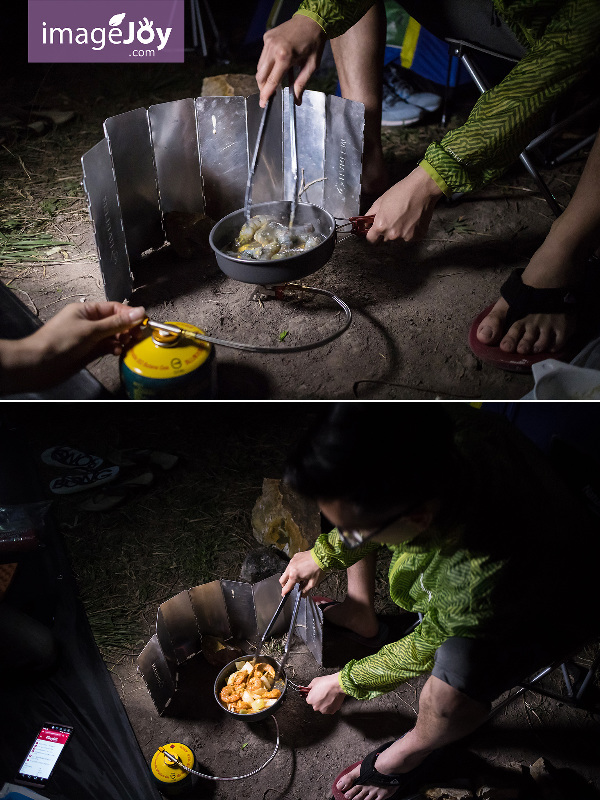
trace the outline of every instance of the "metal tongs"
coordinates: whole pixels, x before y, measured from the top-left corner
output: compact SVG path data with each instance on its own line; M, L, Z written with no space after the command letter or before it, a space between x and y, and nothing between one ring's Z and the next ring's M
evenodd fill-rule
M248 173L245 195L244 210L244 217L247 222L250 218L252 199L252 184L261 145L266 122L271 105L270 97L266 102L260 121L255 146L251 163Z
M289 592L283 596L272 618L267 626L257 647L252 663L255 666L261 653L265 642L276 621L288 599L291 593ZM301 591L298 592L292 615L283 656L279 664L278 671L275 677L279 675L288 659L292 633L295 625L301 599Z
M291 162L292 190L292 197L291 201L289 227L293 226L296 210L298 191L298 163L295 106L294 91L294 75L293 68L290 68L288 73L289 125ZM250 220L252 200L252 185L269 111L271 106L271 97L266 102L260 121L254 150L248 174L245 194L244 215L246 221Z

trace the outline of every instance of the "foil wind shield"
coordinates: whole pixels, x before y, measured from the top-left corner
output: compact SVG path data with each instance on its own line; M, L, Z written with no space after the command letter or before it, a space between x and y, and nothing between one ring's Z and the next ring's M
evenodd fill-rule
M258 94L247 97L200 97L169 102L133 110L107 119L104 124L105 138L82 156L84 187L94 231L106 299L120 301L130 299L137 268L144 255L167 244L163 217L170 212L205 213L216 222L243 207L250 158L254 150L262 111ZM305 91L302 104L296 108L299 202L321 207L334 217L347 219L359 213L364 121L364 105L314 91ZM253 182L253 203L291 201L294 188L289 123L289 94L279 89L273 99Z
M200 659L203 663L197 666L197 671L205 670L209 667L202 654L202 637L216 637L226 644L239 644L244 652L253 652L256 644L266 628L281 599L281 588L278 574L254 584L225 580L218 580L183 591L163 603L157 611L156 632L137 658L137 666L159 715L166 713L178 692L180 672L188 662ZM309 596L300 600L295 628L295 632L305 644L317 663L323 663L322 614ZM293 603L287 603L274 625L269 638L285 635L290 625ZM212 686L218 670L204 684ZM298 592L295 587L291 598L295 602Z

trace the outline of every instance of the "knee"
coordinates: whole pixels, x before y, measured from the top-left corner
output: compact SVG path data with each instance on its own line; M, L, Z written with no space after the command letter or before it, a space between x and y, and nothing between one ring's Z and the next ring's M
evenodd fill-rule
M486 716L489 710L489 704L475 700L437 677L431 676L427 681L424 686L419 699L419 711L427 714L430 718L435 717L441 720L451 720L457 717L482 718Z

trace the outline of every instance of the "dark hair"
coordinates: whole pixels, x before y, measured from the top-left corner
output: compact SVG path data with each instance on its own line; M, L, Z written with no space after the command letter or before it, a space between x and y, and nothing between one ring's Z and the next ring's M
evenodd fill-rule
M342 499L352 502L361 511L374 511L386 506L410 504L445 494L453 476L453 466L456 460L452 419L442 406L419 403L334 403L321 413L290 455L284 473L284 481L302 495L327 500Z

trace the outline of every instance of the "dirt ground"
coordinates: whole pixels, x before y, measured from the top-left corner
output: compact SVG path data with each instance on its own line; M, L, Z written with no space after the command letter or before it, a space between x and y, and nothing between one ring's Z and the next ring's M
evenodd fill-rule
M291 441L313 419L315 403L204 404L200 407L177 404L47 404L42 415L37 404L12 403L2 406L6 419L24 429L33 454L60 442L108 459L114 449L144 447L178 454L180 463L168 473L156 468L153 485L129 496L114 510L100 513L81 510L88 493L53 496L53 512L64 536L90 622L145 759L149 762L159 746L178 741L194 750L202 774L223 777L242 776L259 768L275 750L276 728L273 719L248 724L231 719L218 709L211 691L217 671L200 656L181 667L178 693L168 711L160 717L136 667L136 658L155 631L157 606L182 590L217 579L238 580L244 558L259 545L252 535L251 512L261 492L263 477L278 478ZM527 691L510 703L476 733L448 750L431 771L431 784L475 791L491 786L497 793L479 795L490 800L592 800L600 797L600 716ZM332 718L316 713L291 689L276 714L281 746L272 762L255 776L239 781L199 781L192 796L220 800L329 800L332 781L342 769L413 726L423 677L367 703L349 699ZM299 638L293 639L287 676L305 686L313 677L337 670L334 664L322 669ZM387 620L393 633L403 625L404 615L390 602L383 563L377 590L377 611ZM529 768L542 757L554 767L552 788L563 794L540 794L530 779ZM364 656L329 631L330 642L342 665L350 658ZM343 599L344 579L332 574L320 588L321 593ZM38 463L45 485L61 471ZM582 663L589 663L596 647L581 652ZM549 687L560 690L560 675L555 675ZM214 539L207 556L199 554Z
M499 287L514 267L524 266L549 229L553 216L524 169L517 165L499 181L456 204L441 203L424 242L409 245L394 243L374 247L354 236L341 237L329 262L304 283L334 292L350 306L354 317L350 328L340 338L322 348L295 354L254 354L223 347L217 348L218 399L518 399L533 388L532 376L503 372L479 362L466 345L471 320L498 297ZM73 119L40 135L14 136L8 129L0 153L3 164L3 230L12 234L45 232L53 237L54 246L43 250L43 261L2 259L0 277L43 322L49 319L69 301L104 299L93 233L82 189L80 157L103 137L102 123L107 117L139 107L199 95L206 68L191 57L185 65L142 66L114 65L26 65L3 85L3 108L8 114L18 111L27 123L38 108L76 112ZM168 252L141 265L131 303L144 304L154 319L190 322L217 338L273 346L286 331L283 347L316 341L339 328L341 313L331 302L320 297L299 301L250 301L254 286L229 279L220 271L212 253L198 262L187 262ZM384 129L385 152L392 178L397 180L410 170L429 144L444 134L437 119L415 128ZM561 204L568 202L584 163L581 155L573 161L542 173ZM117 359L106 357L90 365L90 371L118 398L120 393ZM466 111L460 105L449 123L456 126ZM232 66L212 65L210 72L232 71Z

